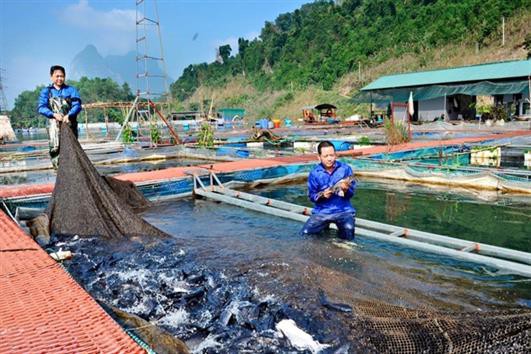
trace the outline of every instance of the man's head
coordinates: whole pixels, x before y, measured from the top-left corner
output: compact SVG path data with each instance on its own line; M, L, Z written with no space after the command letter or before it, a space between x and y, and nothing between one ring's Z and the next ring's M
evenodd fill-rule
M56 86L60 87L64 84L66 75L64 67L57 65L55 65L50 68L50 74L52 83Z
M318 146L317 148L319 159L321 163L326 169L330 169L334 166L336 159L336 155L334 145L329 141L322 141Z

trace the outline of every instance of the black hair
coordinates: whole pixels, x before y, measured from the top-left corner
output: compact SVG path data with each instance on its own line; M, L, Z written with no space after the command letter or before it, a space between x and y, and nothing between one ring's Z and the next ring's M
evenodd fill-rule
M328 147L332 147L334 150L335 153L335 146L329 141L323 141L319 143L317 147L318 154L321 155L322 148Z
M66 74L64 67L63 67L59 65L53 65L52 67L51 65L50 71L50 75L51 77L56 70L62 71L63 75L67 75Z

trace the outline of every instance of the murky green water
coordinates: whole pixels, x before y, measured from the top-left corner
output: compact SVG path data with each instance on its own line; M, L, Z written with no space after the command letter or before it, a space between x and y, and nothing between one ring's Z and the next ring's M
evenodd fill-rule
M498 310L524 314L519 320L525 331L531 304L531 279L497 272L487 267L360 237L353 243L338 242L333 231L324 235L304 237L298 234L302 223L208 200L187 198L157 203L142 214L146 220L173 236L159 243L147 239L145 245L128 239L112 243L94 239L72 239L61 247L74 247L75 258L67 264L72 274L97 298L131 312L185 339L192 349L204 352L288 352L287 344L278 343L271 349L271 333L280 318L293 319L321 342L337 344L332 352L345 342L358 343L365 349L368 337L358 335L367 332L374 338L380 338L388 329L394 332L390 342L402 347L405 336L418 336L422 342L431 331L442 337L435 326L426 331L416 321L438 324L437 320L459 323L458 336L483 327L478 318L497 325L501 319ZM457 230L467 230L455 213L484 213L482 208L494 206L493 214L505 220L516 211L529 206L528 200L489 195L490 202L481 201L477 196L399 184L361 181L355 203L366 217L399 224L406 223L421 229L437 223L458 224ZM307 203L305 185L270 187L252 192L294 202ZM354 309L352 313L343 313L327 308L320 298L321 293ZM269 309L263 317L261 333L248 326L245 316L263 313L264 305ZM468 229L481 234L480 224L469 223ZM408 320L407 309L415 309L412 321ZM410 323L404 327L397 326L396 320ZM462 324L458 319L471 320L472 325ZM211 350L199 350L206 342ZM381 344L381 352L388 348L390 344ZM212 332L220 341L212 343ZM239 350L243 338L246 350ZM523 221L518 213L515 220Z
M303 306L306 301L315 302L316 290L321 288L339 300L352 304L362 299L375 300L408 307L421 307L436 310L453 310L496 309L517 306L531 307L531 282L527 279L495 272L480 265L469 263L363 238L358 238L354 247L344 247L336 241L332 230L329 237L318 236L306 238L298 235L301 223L207 200L186 199L156 205L144 214L147 220L175 236L198 262L230 274L245 274L258 288ZM509 200L502 197L497 199L498 205L481 201L471 195L466 197L449 192L436 193L428 189L361 181L355 201L359 215L366 218L429 231L479 239L483 241L498 240L497 244L512 246L519 249L529 250L529 240L526 233L529 229L529 203L524 200ZM252 192L283 200L308 205L305 185L270 187ZM488 215L496 220L503 220L504 225L497 225L467 220L472 215ZM507 225L511 225L511 234L507 234ZM508 240L502 241L502 235L507 235Z
M531 197L510 197L490 192L473 192L464 190L423 187L402 182L376 182L368 180L361 180L352 202L357 209L357 216L362 218L478 242L531 252ZM307 192L306 185L302 184L271 189L264 189L259 192L265 196L298 204L312 206L306 196Z

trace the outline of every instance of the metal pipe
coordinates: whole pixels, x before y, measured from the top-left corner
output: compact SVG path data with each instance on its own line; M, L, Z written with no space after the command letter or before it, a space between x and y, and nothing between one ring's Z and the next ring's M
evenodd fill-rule
M432 244L460 250L466 247L472 247L476 253L486 255L509 259L524 263L531 264L531 254L524 252L470 241L462 240L442 235L402 227L373 221L360 218L357 218L356 222L358 226L379 231L384 231L392 233L399 233L407 238ZM256 202L300 214L309 215L311 211L311 208L246 193L232 190L228 188L224 188L214 187L214 191L245 200Z
M479 254L503 258L524 263L531 264L531 255L530 253L514 250L504 248L470 241L462 240L446 236L412 229L407 229L407 234L406 238L413 240L425 242L430 244L453 248L453 249L460 250L466 247L472 247ZM395 226L359 218L356 220L357 225L368 228L393 232L404 230L404 227Z
M309 215L311 208L307 208L294 204L273 199L250 194L243 192L235 191L228 188L221 188L217 186L213 186L213 191L227 195L232 197L239 198L243 200L255 202L265 205L276 207L280 209L296 213L305 214Z
M290 211L273 208L253 202L217 193L207 191L203 189L199 188L195 190L195 194L219 201L257 211L269 214L286 218L298 221L305 222L308 217L304 215L295 213Z
M44 212L44 209L40 208L21 207L17 207L15 211L15 217L19 220L28 220L32 219L36 217L40 214Z

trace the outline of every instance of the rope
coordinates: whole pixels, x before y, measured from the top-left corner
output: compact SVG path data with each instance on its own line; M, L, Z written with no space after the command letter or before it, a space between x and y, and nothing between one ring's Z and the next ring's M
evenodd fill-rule
M150 348L148 344L144 342L141 338L136 335L131 331L127 329L124 329L125 332L141 347L148 353L151 354L157 354L154 350Z

